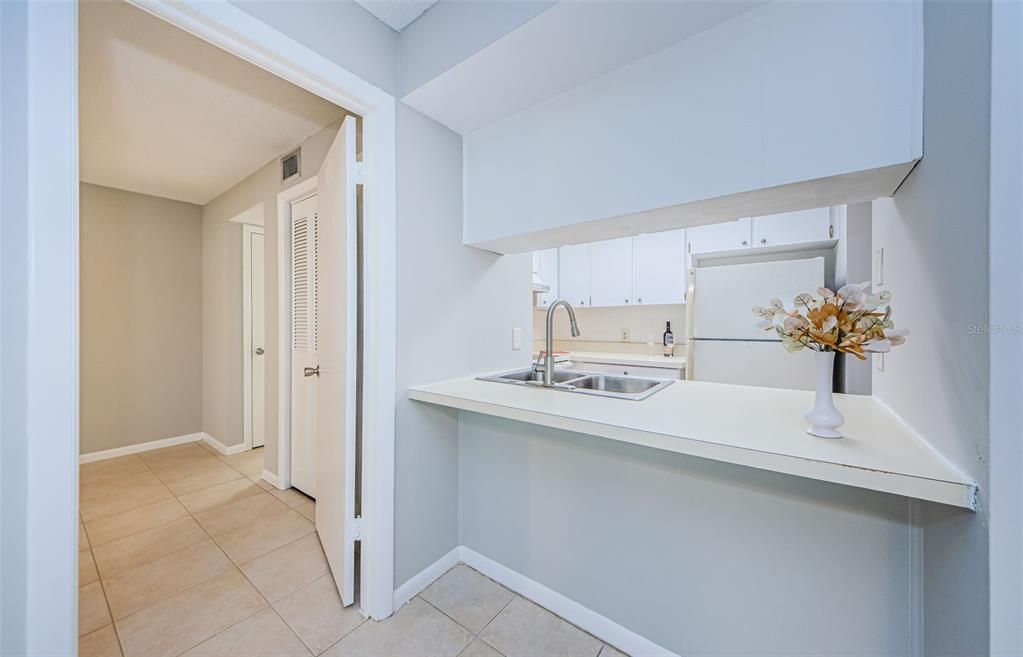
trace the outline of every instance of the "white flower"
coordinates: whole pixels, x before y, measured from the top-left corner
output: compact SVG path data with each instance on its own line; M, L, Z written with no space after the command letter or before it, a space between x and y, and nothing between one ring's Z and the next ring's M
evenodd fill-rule
M817 290L818 295L825 299L829 299L835 296L835 293L831 290L825 287L819 287Z
M769 316L767 309L762 307L755 307L751 310L755 316L763 318Z
M847 284L838 290L837 295L846 301L859 304L865 300L866 294L862 288L858 285L852 284Z
M803 293L796 296L794 300L794 305L797 306L803 305L804 306L809 306L814 302L813 297L807 293Z
M783 322L783 327L786 332L794 332L808 325L808 321L803 317L799 315L792 315L786 317Z
M784 306L781 301L781 300L777 298L773 298L770 302L771 307L775 308L780 311L784 311Z
M755 323L757 327L764 330L770 330L773 326L773 321L770 319L764 319L759 322Z
M827 317L822 326L822 332L830 332L836 327L838 322L837 318L833 315Z
M884 336L891 344L891 346L898 346L904 344L906 336L911 332L907 329L883 329Z
M887 339L882 339L878 340L876 339L868 342L863 345L864 351L878 353L886 353L890 351L893 343Z

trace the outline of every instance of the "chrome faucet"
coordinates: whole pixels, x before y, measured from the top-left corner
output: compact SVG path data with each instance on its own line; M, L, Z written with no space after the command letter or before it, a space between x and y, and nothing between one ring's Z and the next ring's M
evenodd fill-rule
M543 385L550 387L554 386L554 365L553 342L553 321L554 313L557 307L563 306L569 315L571 332L572 337L578 337L580 333L577 323L574 308L566 301L562 299L558 299L550 305L547 312L546 325L546 338L545 351L540 355L544 362L543 369Z

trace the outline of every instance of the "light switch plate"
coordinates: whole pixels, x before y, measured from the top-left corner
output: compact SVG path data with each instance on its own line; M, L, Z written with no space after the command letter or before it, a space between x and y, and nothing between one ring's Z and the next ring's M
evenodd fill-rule
M629 342L630 340L629 341L630 336L629 331L627 328L623 328L620 333L620 337L622 342Z
M512 350L520 350L522 346L522 328L513 328L512 337Z

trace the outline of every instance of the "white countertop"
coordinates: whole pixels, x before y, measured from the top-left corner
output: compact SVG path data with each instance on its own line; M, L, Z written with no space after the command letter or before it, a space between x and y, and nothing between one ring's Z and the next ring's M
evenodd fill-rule
M607 352L580 351L568 350L571 360L586 362L617 364L641 367L656 367L674 369L683 369L686 365L686 358L682 356L665 357L661 355L653 355ZM675 350L681 350L682 346L677 346Z
M803 413L813 402L812 392L685 381L678 381L643 401L624 400L485 381L468 378L410 388L408 396L415 400L745 466L875 490L972 509L975 504L976 485L924 441L883 404L871 396L836 395L836 404L847 420L840 429L846 437L838 440L819 439L806 434Z

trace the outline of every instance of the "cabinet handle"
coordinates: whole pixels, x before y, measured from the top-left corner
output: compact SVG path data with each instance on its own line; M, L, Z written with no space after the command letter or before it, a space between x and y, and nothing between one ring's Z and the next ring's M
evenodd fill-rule
M767 242L766 238L761 238L760 243L762 244L766 244Z
M748 242L747 240L743 240L741 243L742 246L748 246Z
M630 300L629 299L625 299L625 303L628 304Z
M638 303L642 303L642 298L639 298L637 299Z

